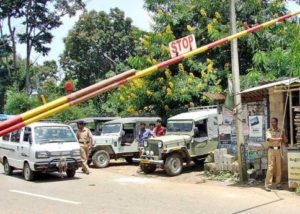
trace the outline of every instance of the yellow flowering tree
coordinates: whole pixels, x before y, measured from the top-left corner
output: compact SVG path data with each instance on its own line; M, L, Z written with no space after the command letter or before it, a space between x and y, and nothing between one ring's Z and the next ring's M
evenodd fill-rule
M106 110L118 112L124 115L130 115L153 114L167 117L178 112L186 111L190 107L211 104L210 100L203 96L203 92L222 92L227 86L227 78L230 73L230 44L219 47L202 54L170 66L152 75L141 80L142 84L138 87L133 83L128 84L110 94L108 101L104 104ZM154 21L153 32L148 33L140 32L139 40L135 41L137 56L131 57L128 61L132 68L141 70L170 58L168 43L174 40L191 34L195 35L197 46L199 47L229 35L230 34L229 21L229 1L221 0L192 0L182 1L178 0L170 1L145 0L145 8L151 13ZM274 14L281 15L285 12L285 8L276 1L264 1L251 0L247 1L238 1L237 6L238 13L237 21L238 31L243 30L245 19L251 28L257 22L263 22L270 19ZM253 65L252 58L263 43L263 48L267 48L271 46L266 37L262 42L258 42L254 35L241 39L239 43L240 53L240 60L241 74L247 74L249 70ZM262 31L260 35L266 35L266 31ZM274 32L270 28L269 31Z

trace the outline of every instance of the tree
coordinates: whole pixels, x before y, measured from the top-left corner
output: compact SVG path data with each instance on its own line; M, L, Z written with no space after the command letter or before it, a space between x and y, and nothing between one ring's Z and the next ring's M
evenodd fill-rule
M103 105L107 111L112 111L121 112L121 114L136 114L151 113L166 117L179 111L186 111L188 107L192 107L196 105L204 105L211 102L204 96L204 92L218 92L223 91L227 86L227 79L230 78L230 45L228 44L218 48L213 49L207 52L184 61L179 64L170 66L163 71L146 78L139 80L111 93L108 102ZM132 57L128 60L132 68L143 69L155 64L159 61L163 61L169 58L169 54L168 43L173 40L191 34L195 35L198 47L230 35L229 20L229 6L228 1L213 0L209 1L202 0L172 1L167 1L145 0L145 7L152 15L155 24L153 26L154 33L142 34L137 56ZM286 34L286 41L293 38L292 34L287 28L275 26L240 39L239 41L240 71L242 75L247 75L252 68L256 66L252 60L258 51L267 51L279 46L282 34ZM280 1L264 1L251 0L247 1L238 1L237 6L237 21L238 31L272 19L286 13L285 5ZM286 45L289 42L282 42Z
M74 15L77 10L84 8L84 3L80 0L23 0L25 1L17 0L2 0L0 7L0 19L2 24L6 18L13 51L13 63L15 70L17 67L17 61L16 54L17 56L16 43L19 42L26 45L26 90L29 91L30 80L31 55L33 48L38 53L45 55L49 52L50 48L46 45L51 43L53 35L51 34L51 30L58 27L62 24L60 20L61 17L67 14ZM25 27L25 31L21 32L16 31L17 27L12 25L14 19L16 23L21 23ZM18 38L17 42L16 34Z
M122 71L126 66L126 62L129 56L134 55L134 35L136 28L132 26L132 20L129 18L125 18L124 12L116 8L111 10L110 13L91 11L83 14L65 39L65 49L60 62L63 68L66 72L66 79L78 80L77 88L82 88L94 83L99 79L105 78L107 73L110 71L109 75L113 75Z

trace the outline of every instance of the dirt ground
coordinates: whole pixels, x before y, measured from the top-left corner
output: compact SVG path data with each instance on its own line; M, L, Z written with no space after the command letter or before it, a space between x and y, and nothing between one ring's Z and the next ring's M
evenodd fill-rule
M115 161L116 160L111 160L110 164L107 168L101 169L98 170L104 170L116 173L125 175L141 177L156 178L173 182L187 183L200 184L206 182L206 179L204 175L203 166L199 166L192 164L189 166L184 166L183 172L180 175L172 177L168 176L163 169L159 169L159 168L153 173L149 174L145 174L139 170L139 168L138 164L129 164L125 161L121 160ZM92 164L91 166L89 167L94 168Z

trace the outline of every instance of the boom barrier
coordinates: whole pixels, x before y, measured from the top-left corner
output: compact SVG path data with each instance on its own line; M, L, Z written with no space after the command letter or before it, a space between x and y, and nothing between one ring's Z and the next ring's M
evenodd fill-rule
M164 61L138 72L134 70L130 70L122 73L113 77L90 86L85 88L78 91L62 97L41 106L33 109L0 123L0 137L6 134L21 128L27 125L40 120L48 117L54 114L58 113L67 109L74 105L78 104L96 96L104 93L108 91L116 88L132 80L146 76L158 71L163 68L181 61L184 59L191 57L204 52L215 47L220 46L235 39L242 37L259 30L265 28L269 27L277 23L280 23L285 20L296 15L300 14L300 11L295 11L297 12L290 13L267 22L260 24L248 29L232 35L226 37L191 51L179 56Z

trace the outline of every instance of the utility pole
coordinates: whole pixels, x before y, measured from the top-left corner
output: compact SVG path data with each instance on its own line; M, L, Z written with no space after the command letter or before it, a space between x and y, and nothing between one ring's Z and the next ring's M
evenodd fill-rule
M233 86L235 113L235 117L237 132L237 151L239 167L239 171L240 181L242 182L247 181L247 176L246 163L243 155L245 151L243 131L243 126L241 118L241 113L242 107L240 91L239 65L238 56L238 48L237 39L235 39L231 41L231 59L233 79ZM231 32L232 34L236 34L236 22L235 1L237 0L230 0L230 20Z

